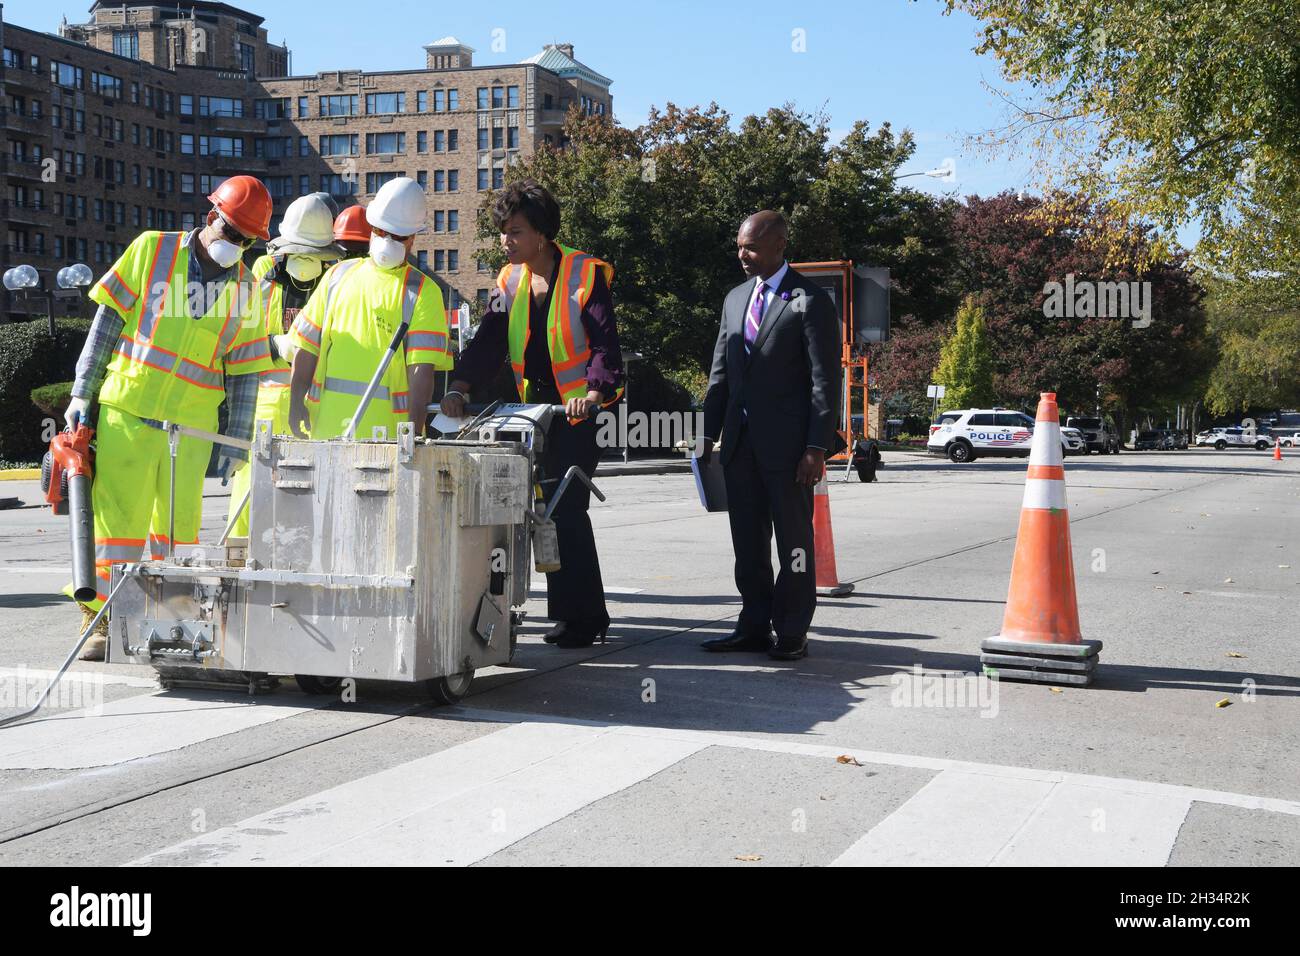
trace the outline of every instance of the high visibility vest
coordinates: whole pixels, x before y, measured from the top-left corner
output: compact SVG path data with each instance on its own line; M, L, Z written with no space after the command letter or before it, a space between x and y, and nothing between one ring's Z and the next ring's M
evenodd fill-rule
M581 314L594 286L597 269L603 274L607 285L611 284L614 270L611 265L586 253L559 245L562 255L547 315L547 341L556 387L564 402L588 395L587 370L591 352ZM520 400L527 401L527 381L524 376L524 361L530 329L531 272L525 264L505 266L498 275L497 285L508 309L508 338L510 359ZM604 404L611 404L622 396L622 387Z
M255 420L271 420L273 434L289 434L288 418L291 377L291 364L282 358L273 358L271 367L260 372ZM283 331L283 311L284 291L282 286L264 274L259 283L259 287L266 318L266 332L268 336L279 334ZM257 270L257 262L252 269Z
M260 296L241 262L203 316L192 317L189 292L189 249L182 245L183 232L142 232L88 294L92 300L119 313L125 324L98 396L99 401L142 418L171 421L207 430L217 429L217 410L224 398L225 374L254 374L272 367Z
M255 279L260 280L269 274L275 271L276 265L275 258L269 254L264 254L256 259L251 267L251 271Z
M313 439L328 439L342 435L399 324L399 317L411 323L402 347L390 365L356 431L357 438L369 438L375 425L387 427L390 438L395 437L397 425L409 419L407 364L429 364L444 371L452 366L443 298L436 284L417 268L407 265L391 270L380 270L369 257L339 262L327 271L293 326L297 347L319 357L306 400Z

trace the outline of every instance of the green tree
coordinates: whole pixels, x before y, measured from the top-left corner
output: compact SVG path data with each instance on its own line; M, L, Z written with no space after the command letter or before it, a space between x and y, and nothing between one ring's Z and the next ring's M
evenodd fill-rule
M954 332L941 346L939 363L934 372L934 381L945 386L944 404L951 408L990 407L994 400L994 363L988 332L985 311L976 301L975 296L967 296L957 313Z
M948 12L959 8L984 21L977 53L992 52L1001 62L1005 79L1030 84L1028 100L1005 94L1011 116L1007 125L982 137L987 145L1021 150L1032 144L1045 176L1059 170L1058 185L1096 200L1111 199L1115 214L1168 228L1195 221L1204 227L1199 257L1216 268L1238 276L1263 268L1281 275L1296 293L1300 279L1300 137L1300 23L1293 0L1134 0L1069 4L1058 0L946 0Z
M1207 409L1216 416L1262 408L1296 407L1300 403L1300 310L1287 292L1285 282L1276 277L1257 277L1247 280L1218 279L1211 282L1207 299L1208 327L1216 347L1217 359L1210 373L1205 395Z

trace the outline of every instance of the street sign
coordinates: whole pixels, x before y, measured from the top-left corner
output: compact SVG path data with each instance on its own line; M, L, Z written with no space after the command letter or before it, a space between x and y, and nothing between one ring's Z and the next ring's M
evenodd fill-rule
M927 388L927 397L940 398L944 397L946 390L946 386L942 385L929 385Z

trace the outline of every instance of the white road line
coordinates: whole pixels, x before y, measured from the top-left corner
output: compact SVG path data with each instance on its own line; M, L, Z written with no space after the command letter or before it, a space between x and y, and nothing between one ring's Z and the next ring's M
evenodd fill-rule
M644 588L636 588L612 586L605 586L602 591L607 595L631 595L643 593ZM547 589L545 579L530 582L530 593L546 593Z
M27 723L0 728L0 769L80 769L112 765L168 752L326 706L333 698L311 698L309 703L254 702L236 690L230 694L192 691L181 697L177 693L139 695L105 704L100 712L86 710L40 716Z
M4 567L0 566L0 573L30 573L71 575L71 569L68 567L39 566L31 567Z
M355 780L134 861L133 865L469 865L594 802L644 780L704 747L705 743L630 737L613 728L551 723L519 723L400 766Z

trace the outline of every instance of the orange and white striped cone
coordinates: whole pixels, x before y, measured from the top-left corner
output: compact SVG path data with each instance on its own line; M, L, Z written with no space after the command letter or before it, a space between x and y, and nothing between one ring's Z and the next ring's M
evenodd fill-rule
M1083 640L1080 633L1069 528L1058 408L1055 393L1041 393L1038 408L1006 607L1001 633L981 643L981 661L985 673L996 678L1085 685L1091 683L1102 642Z
M855 586L851 583L843 583L839 581L836 568L827 479L824 471L814 490L814 540L816 588L818 596L841 597L853 592Z
M1279 461L1283 460L1280 438L1275 440L1275 446L1273 456L1272 456L1274 460Z

